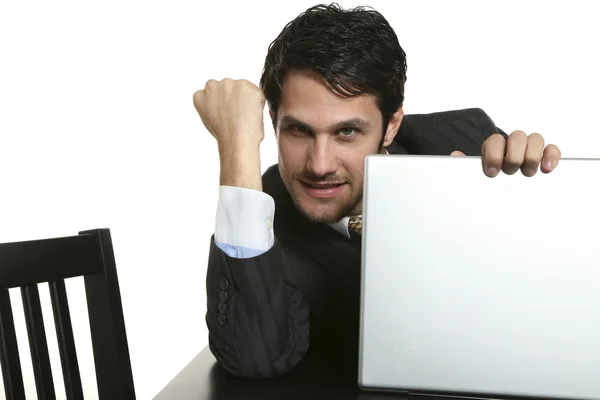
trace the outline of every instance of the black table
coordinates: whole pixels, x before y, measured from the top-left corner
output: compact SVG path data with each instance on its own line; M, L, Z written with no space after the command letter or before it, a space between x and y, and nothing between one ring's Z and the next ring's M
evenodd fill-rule
M439 397L367 392L358 389L356 379L340 374L335 370L318 363L308 361L300 363L296 368L289 373L279 378L258 380L250 379L239 379L228 376L217 364L215 358L206 346L153 400L226 400L255 399L276 400L280 399L289 400L336 400L340 399L381 400L423 399L434 400L443 398Z

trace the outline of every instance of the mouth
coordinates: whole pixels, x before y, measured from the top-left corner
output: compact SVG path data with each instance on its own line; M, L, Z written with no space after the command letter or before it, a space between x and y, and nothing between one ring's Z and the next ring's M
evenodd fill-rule
M326 182L321 183L313 182L300 181L306 193L310 196L316 198L322 199L331 198L337 196L341 191L343 187L347 183L343 182L336 183Z
M328 189L337 187L342 185L345 183L312 183L303 181L302 183L307 186L312 188L321 189Z

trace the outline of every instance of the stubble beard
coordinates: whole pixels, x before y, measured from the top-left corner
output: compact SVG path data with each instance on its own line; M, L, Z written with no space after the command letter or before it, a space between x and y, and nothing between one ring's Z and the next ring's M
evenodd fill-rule
M350 198L344 204L336 205L336 199L321 199L313 198L309 200L320 210L319 215L315 215L308 210L304 208L299 200L300 195L297 191L302 190L296 186L294 187L284 180L284 183L291 197L294 204L303 217L312 223L318 224L327 223L334 223L349 215L353 210L357 208L362 201L363 197L363 190L352 191L353 186L352 182L347 183L351 189ZM299 182L296 177L292 177L292 182ZM323 211L321 211L328 207L331 209Z

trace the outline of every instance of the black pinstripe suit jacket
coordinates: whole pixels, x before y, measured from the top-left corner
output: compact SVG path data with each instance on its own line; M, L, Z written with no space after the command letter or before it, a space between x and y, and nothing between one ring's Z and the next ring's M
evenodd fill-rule
M358 348L361 246L359 242L348 239L327 225L310 223L299 214L281 180L277 166L272 166L263 176L263 190L275 199L274 233L276 238L274 246L265 254L249 259L236 259L228 256L211 241L207 277L207 306L206 321L209 331L209 346L221 366L232 375L243 377L272 377L285 373L302 361L309 358L332 364L342 373L357 373ZM467 109L439 113L405 116L394 142L387 150L393 154L447 155L457 149L468 155L480 155L483 142L490 135L497 132L506 136L481 109Z

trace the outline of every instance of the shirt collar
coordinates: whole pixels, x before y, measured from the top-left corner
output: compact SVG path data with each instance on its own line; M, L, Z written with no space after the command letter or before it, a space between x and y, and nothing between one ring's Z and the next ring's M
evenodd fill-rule
M329 223L329 226L348 238L350 238L350 234L348 230L348 225L349 217L347 216L342 218L342 219L338 221L333 223Z

